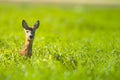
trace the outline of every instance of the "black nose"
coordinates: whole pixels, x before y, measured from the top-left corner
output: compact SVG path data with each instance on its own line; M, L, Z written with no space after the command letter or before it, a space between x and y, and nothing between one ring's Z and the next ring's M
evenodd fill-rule
M33 36L30 36L30 38L33 38Z

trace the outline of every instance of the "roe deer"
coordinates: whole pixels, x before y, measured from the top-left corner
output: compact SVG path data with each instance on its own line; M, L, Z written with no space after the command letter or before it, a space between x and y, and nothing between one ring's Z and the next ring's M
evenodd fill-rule
M29 27L24 19L23 21L22 19L22 26L24 29L26 35L25 46L23 50L19 51L20 55L25 56L31 57L32 55L32 46L35 34L36 29L38 28L40 23L39 20L35 23L33 27Z

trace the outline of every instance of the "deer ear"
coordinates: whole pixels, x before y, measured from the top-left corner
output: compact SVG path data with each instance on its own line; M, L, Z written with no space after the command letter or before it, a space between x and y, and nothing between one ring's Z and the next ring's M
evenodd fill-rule
M34 25L33 28L35 30L39 27L40 23L39 19Z
M22 25L24 29L28 29L29 28L25 20L22 20Z

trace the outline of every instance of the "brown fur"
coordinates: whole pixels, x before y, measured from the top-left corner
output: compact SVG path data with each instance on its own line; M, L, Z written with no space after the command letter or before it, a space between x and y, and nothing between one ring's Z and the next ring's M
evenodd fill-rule
M22 23L22 25L25 31L26 35L26 40L25 45L23 50L19 51L19 54L23 56L26 56L31 57L32 55L32 46L34 38L34 35L36 30L39 26L39 20L36 22L32 28L28 27L28 26L25 20L23 20ZM32 31L31 32L31 34L32 38L30 40L30 35L27 35L28 32L26 30Z
M27 40L26 38L25 46L23 50L19 51L20 55L25 56L31 57L32 55L32 48L33 40Z

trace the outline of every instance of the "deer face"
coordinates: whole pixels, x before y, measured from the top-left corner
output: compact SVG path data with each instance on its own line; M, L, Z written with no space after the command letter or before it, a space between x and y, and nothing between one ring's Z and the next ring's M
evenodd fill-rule
M27 40L33 40L34 38L36 29L38 28L40 23L39 24L39 20L35 23L33 27L28 27L28 26L25 20L23 20L22 23L22 25L25 31Z

